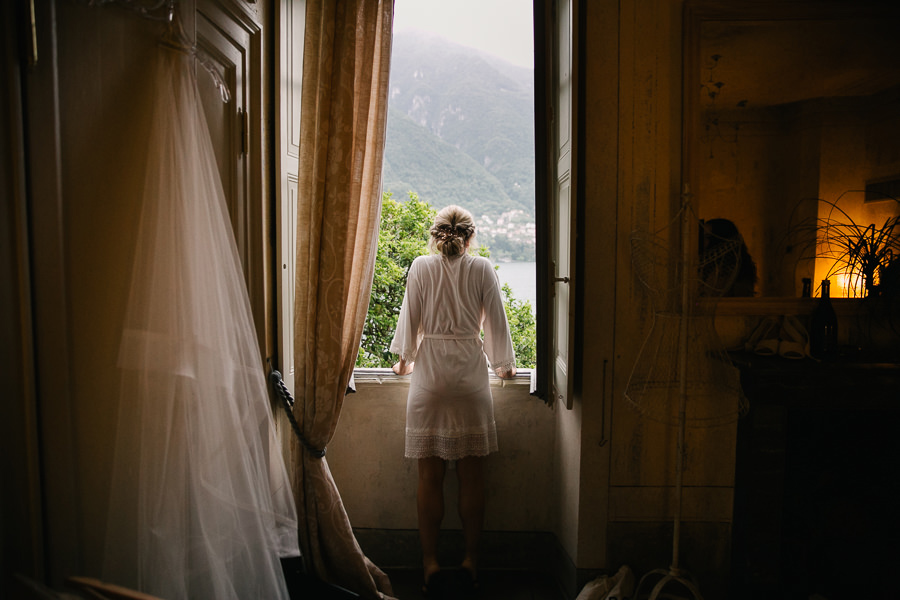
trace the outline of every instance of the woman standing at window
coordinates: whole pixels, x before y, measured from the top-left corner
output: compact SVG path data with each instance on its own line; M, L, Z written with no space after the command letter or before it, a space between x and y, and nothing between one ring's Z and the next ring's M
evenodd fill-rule
M437 540L444 511L443 484L447 461L455 460L459 484L459 509L466 545L465 557L460 570L470 588L477 585L478 544L483 525L484 507L483 457L497 450L497 438L486 362L502 378L513 378L516 374L515 357L497 275L488 259L466 254L475 234L474 220L469 212L457 206L448 206L437 213L428 245L433 254L416 258L410 267L406 290L396 331L389 350L401 357L392 369L399 375L413 374L408 397L406 429L405 457L418 459L417 511L423 558L425 593L434 587L440 568L436 555Z

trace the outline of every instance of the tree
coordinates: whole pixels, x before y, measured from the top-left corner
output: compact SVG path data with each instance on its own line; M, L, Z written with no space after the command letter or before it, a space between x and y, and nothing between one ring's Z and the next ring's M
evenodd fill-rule
M504 297L504 305L507 316L516 357L516 363L519 368L534 368L536 364L536 323L530 302L518 299L513 296L513 291L508 284L503 284L501 289Z
M382 211L372 290L356 367L390 367L397 359L389 350L401 308L409 268L415 258L428 252L429 229L437 212L430 204L419 199L417 193L409 192L407 201L395 201L389 191L383 194ZM533 368L536 363L535 320L530 303L514 298L510 287L504 283L502 290L518 366L522 368ZM490 250L482 245L477 252L481 256L490 257Z
M395 360L389 349L396 326L404 294L408 270L415 258L428 253L429 230L437 211L413 192L409 192L407 201L394 201L391 192L385 192L383 196L380 228L371 295L356 367L390 367Z

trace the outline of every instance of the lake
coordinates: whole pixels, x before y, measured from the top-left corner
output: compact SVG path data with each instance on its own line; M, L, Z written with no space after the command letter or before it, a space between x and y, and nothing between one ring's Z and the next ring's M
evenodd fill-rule
M499 268L497 271L501 284L506 283L512 288L514 297L518 299L530 302L533 312L536 312L536 284L535 267L536 263L532 262L504 262L499 264Z

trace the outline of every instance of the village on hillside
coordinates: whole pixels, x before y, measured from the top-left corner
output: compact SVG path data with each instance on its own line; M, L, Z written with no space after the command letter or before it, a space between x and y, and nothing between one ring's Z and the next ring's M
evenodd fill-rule
M510 261L534 261L536 225L531 217L526 211L519 209L514 209L493 217L485 214L480 215L476 220L479 243L488 247L491 251L492 258L499 262Z

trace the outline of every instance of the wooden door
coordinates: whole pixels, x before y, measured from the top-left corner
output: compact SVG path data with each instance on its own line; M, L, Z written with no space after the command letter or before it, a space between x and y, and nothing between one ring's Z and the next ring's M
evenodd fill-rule
M263 175L265 127L262 75L263 67L262 29L255 8L241 2L226 2L222 0L199 0L194 14L197 47L208 57L224 83L229 97L226 103L216 80L208 70L198 65L197 72L198 84L216 156L250 301L262 359L272 355L273 345L270 323L274 317L268 307L270 296L267 282L271 278L267 256L268 224Z

